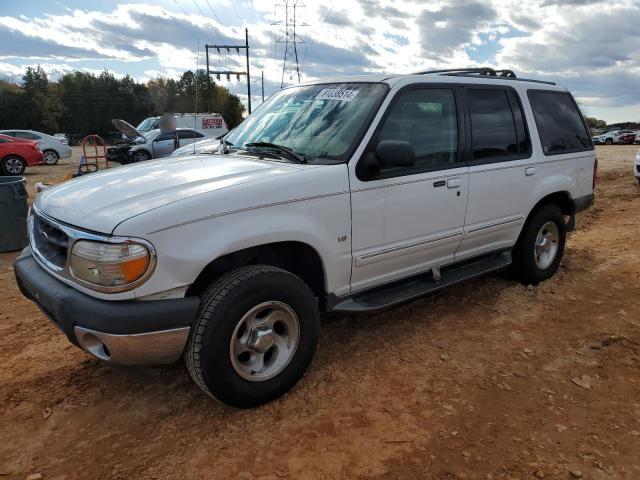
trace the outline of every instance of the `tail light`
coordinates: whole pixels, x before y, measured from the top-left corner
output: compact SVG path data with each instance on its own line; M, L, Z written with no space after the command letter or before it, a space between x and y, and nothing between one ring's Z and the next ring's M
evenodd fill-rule
M34 145L34 149L38 151L41 151L40 144L36 142Z
M598 163L597 156L595 159L593 173L592 187L595 192L595 190L597 181L598 167Z

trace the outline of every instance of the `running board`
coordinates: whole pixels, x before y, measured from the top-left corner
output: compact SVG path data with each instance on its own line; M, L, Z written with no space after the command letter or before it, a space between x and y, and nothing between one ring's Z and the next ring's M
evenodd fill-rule
M473 278L507 267L512 261L510 251L505 251L498 254L445 268L441 271L441 279L436 283L431 272L422 274L388 285L378 287L337 300L330 311L350 312L370 312L384 309L410 301L432 292L439 290L456 283Z

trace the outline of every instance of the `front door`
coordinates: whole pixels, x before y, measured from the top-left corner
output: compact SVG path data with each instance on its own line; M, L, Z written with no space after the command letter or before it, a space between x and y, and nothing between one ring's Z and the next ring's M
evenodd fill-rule
M168 156L176 149L177 140L176 137L176 132L163 132L153 141L152 145L154 158L160 158Z
M411 86L400 90L390 104L357 166L350 166L352 205L352 292L451 263L462 238L468 190L468 168L463 160L460 146L463 138L458 89L446 87ZM415 166L372 169L365 168L379 142L385 140L409 141L415 152Z

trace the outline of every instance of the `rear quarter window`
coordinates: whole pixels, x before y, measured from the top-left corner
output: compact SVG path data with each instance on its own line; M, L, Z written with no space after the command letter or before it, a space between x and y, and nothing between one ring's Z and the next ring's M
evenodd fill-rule
M529 90L528 95L533 112L543 150L546 155L550 155L583 151L591 150L594 148L584 120L573 98L569 93L550 91L533 91Z

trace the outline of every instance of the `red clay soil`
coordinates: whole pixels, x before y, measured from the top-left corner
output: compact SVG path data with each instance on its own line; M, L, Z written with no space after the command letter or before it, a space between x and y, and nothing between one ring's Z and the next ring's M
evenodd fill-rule
M631 175L631 150L615 146L598 148L603 172L597 194L597 204L570 237L562 266L556 277L535 287L525 287L500 274L468 282L432 296L377 315L333 315L325 318L319 350L309 372L289 394L265 407L242 411L220 405L199 391L180 363L170 367L126 368L101 363L70 344L31 303L22 298L14 283L12 265L16 254L0 254L0 278L4 298L0 310L0 478L23 479L38 473L45 479L335 479L339 478L432 479L640 479L640 200L640 189Z

